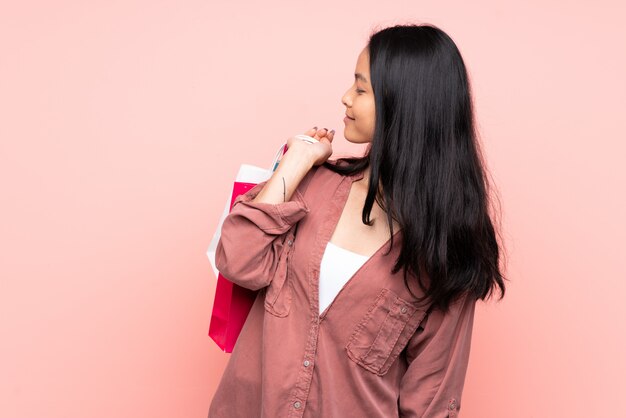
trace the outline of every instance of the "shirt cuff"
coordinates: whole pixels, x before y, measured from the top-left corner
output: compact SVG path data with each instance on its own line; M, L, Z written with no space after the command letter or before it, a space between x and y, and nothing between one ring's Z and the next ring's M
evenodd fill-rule
M252 201L262 189L266 182L261 182L247 192L236 197L231 208L231 214L235 213L240 216L244 216L265 232L269 234L282 234L287 231L310 211L300 191L297 188L289 201L278 203L252 202Z

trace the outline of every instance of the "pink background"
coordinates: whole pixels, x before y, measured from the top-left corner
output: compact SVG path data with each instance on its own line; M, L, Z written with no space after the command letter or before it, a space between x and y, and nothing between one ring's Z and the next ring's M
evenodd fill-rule
M228 358L207 335L216 282L205 254L240 162L268 166L279 144L314 125L336 129L335 156L363 149L344 140L342 95L351 84L357 56L375 25L430 22L447 31L462 51L472 79L484 150L502 205L508 267L508 293L503 302L479 303L461 413L464 418L593 417L621 415L626 371L626 303L624 163L624 125L626 98L623 8L619 1L583 2L420 1L214 2L171 1L3 2L0 15L0 417L204 417Z

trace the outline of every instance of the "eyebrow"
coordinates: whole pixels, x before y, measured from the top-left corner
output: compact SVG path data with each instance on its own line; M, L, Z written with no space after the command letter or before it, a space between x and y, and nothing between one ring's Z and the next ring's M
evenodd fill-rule
M356 73L354 74L356 79L360 79L361 80L365 83L367 83L368 82L366 78L360 73Z

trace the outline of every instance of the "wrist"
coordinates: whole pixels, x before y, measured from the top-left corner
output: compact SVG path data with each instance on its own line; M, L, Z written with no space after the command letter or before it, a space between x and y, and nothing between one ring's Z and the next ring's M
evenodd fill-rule
M295 143L290 146L281 159L277 171L283 164L293 167L298 167L304 169L308 172L314 165L315 161L315 157L309 148L310 145L305 143Z

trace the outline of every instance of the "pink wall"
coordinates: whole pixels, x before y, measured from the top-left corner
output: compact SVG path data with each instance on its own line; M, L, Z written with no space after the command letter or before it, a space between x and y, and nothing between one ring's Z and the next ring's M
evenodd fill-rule
M626 231L624 218L626 65L624 53L624 7L618 2L508 2L482 0L477 2L405 1L231 2L172 1L80 2L3 2L0 18L0 417L204 417L228 357L207 336L215 282L205 252L230 189L229 181L241 162L267 166L284 139L315 125L337 129L335 152L362 151L343 139L341 94L351 85L356 58L373 26L426 21L440 26L456 40L470 70L476 96L477 115L490 168L500 194L508 256L508 293L503 302L479 303L462 411L465 418L591 417L618 416L623 409L626 339L626 270L622 261Z

